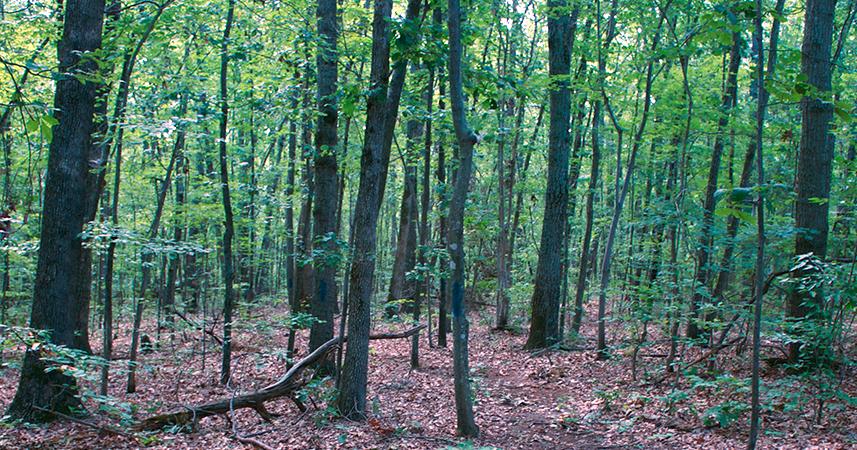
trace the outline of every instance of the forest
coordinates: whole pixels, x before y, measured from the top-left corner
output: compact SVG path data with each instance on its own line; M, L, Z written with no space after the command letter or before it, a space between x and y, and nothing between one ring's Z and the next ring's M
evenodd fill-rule
M843 449L857 446L857 63L856 0L0 0L0 177L0 449L609 449L690 448Z

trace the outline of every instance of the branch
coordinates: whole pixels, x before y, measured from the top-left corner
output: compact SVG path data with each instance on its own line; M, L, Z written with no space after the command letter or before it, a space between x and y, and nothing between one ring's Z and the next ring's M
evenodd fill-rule
M300 376L303 371L319 362L332 350L348 339L344 337L335 337L326 342L292 366L278 381L259 390L252 392L195 406L185 406L174 411L146 418L134 426L134 430L157 430L168 425L178 425L183 426L189 424L195 426L199 420L206 417L228 413L234 409L251 408L255 410L264 418L270 417L264 409L264 402L283 397L289 397L302 409L300 402L294 397L294 393L305 385L306 381ZM369 340L399 339L412 336L425 328L424 324L399 333L385 333L370 335Z

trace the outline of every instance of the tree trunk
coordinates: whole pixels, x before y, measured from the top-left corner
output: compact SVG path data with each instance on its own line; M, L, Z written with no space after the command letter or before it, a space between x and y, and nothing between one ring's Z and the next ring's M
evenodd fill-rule
M629 189L635 166L636 159L647 123L651 100L651 94L653 79L654 59L650 59L646 71L646 77L643 102L643 109L640 120L640 124L635 136L621 190L617 193L617 197L609 231L604 245L604 257L602 263L599 293L597 345L597 359L605 359L609 356L606 341L606 298L609 285L611 264L613 253L613 246L621 215L625 198ZM659 42L661 30L665 17L665 11L660 14L658 26L651 44L651 53L654 54Z
M88 351L87 330L79 319L87 316L87 298L75 296L87 281L78 266L84 251L80 237L85 221L84 199L93 193L88 192L87 177L90 171L89 152L95 127L94 117L99 84L91 81L85 82L76 76L91 73L97 69L95 60L81 59L82 54L95 51L101 46L105 4L103 0L68 0L65 5L62 37L58 44L59 74L66 74L57 79L53 110L59 123L54 128L48 161L39 252L30 321L31 328L49 331L49 343ZM74 414L80 403L76 396L77 390L75 379L59 370L46 371L51 364L41 359L41 349L30 347L25 353L20 379L15 396L7 412L12 418L36 421L49 421L54 415L35 408L41 408L65 414Z
M562 338L559 333L559 311L561 288L563 249L562 243L566 238L566 230L568 195L569 131L571 97L570 92L570 71L571 49L569 35L571 25L569 16L564 10L567 6L566 0L549 0L548 16L549 75L555 78L550 93L548 178L545 196L545 206L535 283L532 299L532 318L526 348L531 349L544 348L560 342Z
M140 331L143 312L149 294L154 253L145 248L141 250L141 274L140 291L134 313L126 392L131 393L136 392L136 373L138 349L140 341ZM160 229L160 225L167 194L178 155L184 140L183 134L178 135L166 171L164 179L160 186L156 186L156 209L146 237L150 241L156 238Z
M367 100L367 116L361 160L361 167L357 201L358 207L355 215L352 242L353 258L350 275L347 324L349 343L345 355L339 382L340 395L337 406L343 416L354 419L365 418L366 388L368 373L368 343L376 257L377 223L385 188L394 128L398 113L399 101L407 69L405 60L397 61L389 81L390 65L390 35L389 24L392 8L392 0L377 0L375 5L373 17L372 52L370 75L371 92ZM420 0L409 0L406 11L405 23L414 23L419 13ZM419 28L415 26L409 30L416 33ZM405 35L403 41L414 37Z
M176 155L175 166L176 175L175 188L175 213L173 229L173 240L179 244L184 238L184 230L183 217L186 200L186 188L188 169L184 152L186 132L183 122L179 122L179 126L176 134L175 151ZM170 333L172 333L175 313L176 282L180 259L180 254L168 254L169 264L166 279L166 290L164 298L165 318ZM182 119L187 113L187 94L181 94L178 118Z
M727 237L718 275L712 295L713 300L721 303L732 279L732 273L734 249L740 223L740 219L734 215L730 215L727 220ZM766 74L766 78L773 78L776 66L780 27L780 19L784 6L785 0L777 0L771 27ZM755 138L747 147L738 186L744 188L749 187L755 158ZM758 89L757 82L751 83L750 96L758 99ZM762 48L751 50L754 55L762 53ZM754 41L754 45L762 44Z
M756 197L757 225L757 248L755 269L753 339L751 395L751 420L748 446L748 450L755 450L759 429L761 407L760 402L760 365L762 310L765 279L765 253L764 190L759 190ZM763 137L765 117L768 98L767 90L765 85L764 60L762 45L763 34L762 25L763 17L762 0L755 0L755 12L753 40L758 51L758 59L755 72L755 82L759 91L756 113L755 142L756 152L757 185L761 188L765 184L763 161ZM782 10L783 0L778 0L778 11ZM778 30L778 23L775 15L774 30ZM772 33L772 43L777 37L777 33ZM774 43L772 49L776 48Z
M418 325L422 304L426 304L428 320L428 336L429 346L432 346L431 335L431 302L429 298L431 282L430 273L425 269L429 260L426 256L430 231L428 218L430 206L431 170L432 125L434 77L434 67L429 67L428 83L423 94L426 107L426 117L424 123L424 132L423 164L420 196L420 213L418 263L421 277L417 281L415 297L416 303L413 314L413 324ZM419 368L419 332L412 337L411 356L411 368Z
M309 346L311 352L334 336L333 317L337 299L337 289L336 278L339 265L337 227L338 169L336 152L338 140L337 123L338 117L336 100L338 55L336 44L338 33L336 0L319 0L316 13L319 33L321 39L317 53L317 98L319 111L315 143L315 197L313 216L314 220L313 233L321 255L316 254L313 260L315 275L315 290L311 303L311 313L316 319L311 328ZM326 360L322 365L323 370L332 372L333 360Z
M386 314L389 318L399 312L412 312L415 292L415 284L413 280L409 279L407 274L414 269L416 256L417 222L417 168L411 156L422 134L422 124L417 118L412 118L407 121L406 130L408 143L406 152L403 156L404 173L403 188L400 210L397 242L386 307Z
M710 256L713 245L712 239L714 224L715 194L717 187L726 131L737 94L737 74L741 60L741 39L738 32L732 32L732 41L725 83L721 100L720 115L709 167L708 177L703 204L703 221L696 251L697 269L696 273L694 294L690 304L690 317L688 321L687 338L694 339L700 337L701 331L710 328L704 324L712 318L711 312L705 314L701 328L699 318L699 310L710 297L706 294L708 287L711 271L709 265Z
M795 256L812 253L817 258L825 259L827 248L829 201L833 154L833 135L830 131L834 108L831 102L824 99L831 89L831 53L835 0L808 0L806 6L803 41L801 51L801 72L806 78L808 90L801 101L801 135L795 183L796 198L795 205L795 226L798 231L795 240ZM815 312L822 307L819 303L823 296L810 297L808 293L794 288L787 298L787 316L796 321L815 316ZM801 341L789 344L789 360L794 363L801 358ZM812 275L812 269L794 271L791 276L798 278Z
M299 303L297 299L295 281L295 242L294 209L295 164L297 156L297 120L291 119L289 126L288 149L288 163L286 185L286 206L285 215L286 243L285 256L286 286L290 310L290 315L294 315L299 309ZM296 330L290 325L287 344L287 355L289 365L294 353ZM296 110L298 103L296 95L292 100L292 111ZM300 79L299 73L295 73L295 78Z
M448 219L447 243L450 256L451 307L453 318L453 346L454 386L458 435L466 437L476 437L480 434L474 418L470 380L468 345L469 326L465 305L464 249L463 232L465 203L471 177L473 150L478 139L467 122L462 82L462 49L461 10L459 0L448 0L449 59L448 64L450 95L453 123L459 148L459 162Z
M233 263L232 242L234 234L234 226L229 183L229 172L227 150L228 116L229 112L228 97L228 73L229 59L228 46L234 18L235 0L228 0L227 13L221 45L220 78L220 104L221 114L219 124L219 152L220 180L222 192L222 202L224 210L224 232L222 240L223 250L223 281L225 286L224 293L223 316L224 321L220 383L225 384L229 382L231 375L231 350L234 291L233 282L234 276Z
M436 172L437 184L443 189L439 189L438 205L441 210L438 226L438 232L440 243L435 247L446 248L447 218L443 206L448 202L446 178L447 173L445 148L443 144L443 139L438 139L437 149L438 151L438 162ZM447 280L445 276L441 276L439 280L438 299L438 346L445 348L447 347L447 337L449 329L447 285ZM438 82L439 86L438 111L445 111L445 83L443 77L439 77ZM440 9L435 9L434 14L436 23L440 23ZM441 265L444 264L440 255Z

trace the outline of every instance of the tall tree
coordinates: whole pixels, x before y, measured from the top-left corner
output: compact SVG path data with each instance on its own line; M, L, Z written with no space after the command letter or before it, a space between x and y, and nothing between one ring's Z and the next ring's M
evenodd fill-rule
M549 73L551 77L549 129L548 179L545 194L545 205L535 284L532 300L532 318L526 348L543 348L559 342L562 338L559 334L559 314L561 279L562 242L566 240L566 229L568 196L569 130L571 98L570 91L570 70L571 52L570 37L571 23L566 0L549 0L548 8Z
M458 147L459 165L456 173L453 193L449 208L447 239L447 249L450 256L449 266L451 274L450 283L451 310L453 317L453 352L454 386L458 435L475 438L480 433L474 418L471 393L468 347L469 324L465 304L465 280L463 227L465 203L468 191L473 163L473 149L478 140L467 120L462 82L462 14L459 0L448 0L448 13L449 51L448 68L450 92L450 102Z
M385 188L394 130L399 108L399 102L407 71L407 62L404 58L397 61L390 77L390 35L389 24L392 8L392 0L376 0L373 15L372 38L372 52L370 72L370 93L368 98L357 200L359 207L355 213L351 246L353 252L349 288L347 327L349 340L339 381L340 394L337 407L344 416L352 418L365 418L366 388L368 373L368 346L376 257L377 223ZM417 20L421 2L417 0L409 0L407 6L400 39L404 45L413 44L418 32Z
M338 72L337 40L338 36L337 11L337 0L319 0L316 12L318 23L318 31L321 38L317 55L317 100L319 111L315 143L315 174L314 231L317 248L322 253L314 258L315 280L315 290L311 303L311 312L317 321L313 322L310 334L310 349L313 350L333 337L333 317L337 296L336 278L338 269L338 249L336 233L337 224L338 170L336 151L338 137L337 128L337 112L336 95Z
M756 199L757 225L757 241L754 289L753 346L752 357L751 404L751 420L748 446L748 450L755 450L759 431L761 406L760 401L760 364L761 342L762 310L765 279L765 250L764 193L762 189L765 181L763 160L763 138L765 117L768 99L768 95L765 83L764 57L762 24L763 20L762 0L755 0L755 10L753 40L758 53L754 77L758 90L754 139L758 191ZM772 44L776 43L779 18L775 18L774 28L771 37ZM779 0L777 4L779 13L783 2ZM772 47L772 55L776 54L775 47Z
M222 355L220 377L221 385L229 382L231 375L232 325L234 294L234 288L233 284L234 276L232 244L234 233L234 224L229 183L229 169L227 149L228 121L229 110L228 95L229 41L234 19L235 0L228 0L227 13L221 44L220 67L220 90L219 147L220 182L221 186L222 203L224 211L224 233L222 238L223 256L222 270L225 287L224 291Z
M696 251L697 269L695 279L697 286L690 304L690 318L688 323L687 334L688 338L694 339L700 336L701 329L699 319L699 310L705 300L711 272L709 265L710 257L712 250L712 237L714 225L715 193L717 189L722 156L725 143L727 129L737 93L737 75L741 60L741 51L742 41L739 33L735 30L732 34L732 43L729 55L729 63L727 67L726 81L721 98L720 116L717 125L717 130L710 161L708 176L703 202L703 221ZM710 313L703 316L710 319Z
M834 107L829 98L831 87L831 58L833 27L836 0L807 0L805 15L803 40L801 50L801 73L806 79L806 86L801 103L801 134L795 182L795 225L798 231L795 240L795 256L812 254L818 258L824 259L827 253L829 202L833 156L833 136L831 129ZM809 293L799 289L793 289L787 299L787 315L796 320L811 316L822 306L817 303L823 296L810 297ZM799 340L789 344L789 360L796 363L801 355L800 349L802 344ZM814 267L806 267L795 271L791 275L797 278L812 275Z
M607 291L609 286L611 265L613 256L613 246L622 213L624 201L628 192L634 172L636 160L648 120L651 105L652 87L654 75L654 65L657 58L655 52L659 44L661 30L669 2L659 14L660 18L654 35L651 40L645 74L645 81L643 93L642 108L639 125L636 131L621 188L616 193L616 200L610 225L604 248L604 256L602 262L599 292L598 312L597 355L600 360L609 357L606 342L606 319L605 315ZM605 92L602 87L602 94L605 98L605 105L610 109ZM621 148L621 133L617 143L617 148ZM611 110L610 116L616 126L615 118ZM617 187L619 182L619 174L617 170ZM617 125L617 131L621 130Z
M84 251L81 236L86 217L83 201L89 196L87 179L90 169L89 153L96 125L94 119L99 84L92 79L98 69L98 61L90 56L101 47L105 5L104 0L66 0L62 36L58 44L59 69L54 98L55 117L58 122L54 128L48 161L37 268L29 326L34 329L47 331L50 343L84 350L89 349L87 331L79 319L88 309L88 297L76 296L82 289L81 283L89 282L77 268ZM55 417L50 411L72 415L80 404L75 379L61 370L55 370L43 359L43 346L30 346L25 354L16 394L7 412L13 418L45 422Z

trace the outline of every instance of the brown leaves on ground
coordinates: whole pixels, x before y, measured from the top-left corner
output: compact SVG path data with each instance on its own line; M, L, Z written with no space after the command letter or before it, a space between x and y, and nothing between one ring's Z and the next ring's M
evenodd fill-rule
M522 349L526 337L490 330L486 314L472 317L470 354L476 416L482 436L471 445L511 449L680 448L743 448L746 440L746 412L726 429L704 425L701 416L707 409L729 400L747 403L746 393L715 387L690 390L689 381L681 377L675 385L673 377L658 385L631 381L630 358L626 356L609 361L596 361L591 350L542 353L536 356ZM420 342L421 368L412 371L409 364L410 341L402 339L370 342L369 417L365 422L350 422L332 417L325 403L325 384L309 390L308 411L303 414L286 398L265 405L275 418L269 424L251 410L234 411L238 432L276 449L430 449L469 446L456 436L450 348L429 348L424 332ZM159 350L143 357L136 394L124 394L124 375L117 372L127 361L114 361L110 395L137 406L136 417L230 395L231 391L217 384L220 352L208 337L204 360L200 332L176 331L171 342L164 332ZM202 419L196 432L163 432L131 439L63 420L46 426L7 427L0 432L0 448L63 449L125 449L146 447L156 449L203 449L250 448L234 439L227 416ZM283 312L268 310L240 322L253 325L236 330L231 390L246 391L261 388L285 373L286 328ZM761 448L849 448L857 444L857 413L854 408L826 413L821 426L813 424L812 405L789 412L775 406L762 417L766 433L761 439ZM643 349L638 366L640 376L662 374L665 342ZM0 374L0 396L4 409L13 397L19 372L6 367ZM748 375L746 359L729 354L719 361L722 370L740 379ZM126 352L130 333L126 332L116 340L116 353ZM853 373L842 388L852 396L857 394ZM116 422L96 414L89 421L104 424ZM303 355L306 342L304 335L299 342L299 357ZM775 384L780 373L774 372L764 381ZM626 330L612 329L614 338L621 339ZM157 334L152 323L146 333ZM694 359L689 350L683 360Z

